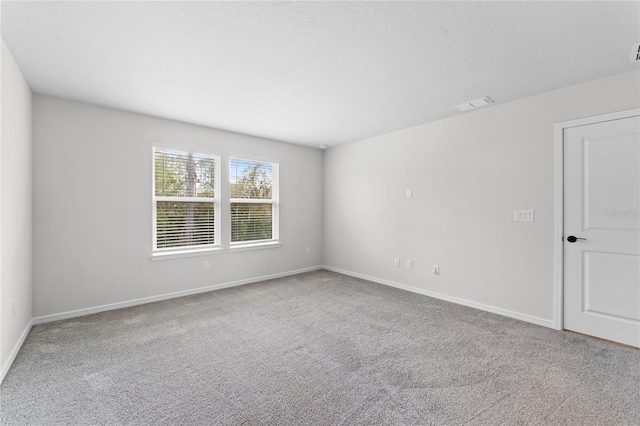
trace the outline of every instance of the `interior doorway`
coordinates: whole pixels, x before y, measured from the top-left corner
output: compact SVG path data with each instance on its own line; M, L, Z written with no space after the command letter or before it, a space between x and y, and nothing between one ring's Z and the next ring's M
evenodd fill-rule
M561 158L560 170L556 170L556 178L562 181L561 197L557 197L561 207L561 216L556 215L557 230L560 246L557 251L559 288L557 294L556 328L570 330L634 346L640 347L640 116L638 110L628 111L559 124L556 129L559 140L558 154Z

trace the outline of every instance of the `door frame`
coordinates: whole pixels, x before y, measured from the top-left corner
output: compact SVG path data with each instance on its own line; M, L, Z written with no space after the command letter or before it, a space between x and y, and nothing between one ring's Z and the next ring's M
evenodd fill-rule
M575 127L628 118L636 116L640 116L640 107L627 110L556 123L554 126L555 142L555 169L554 173L555 191L555 216L554 247L555 259L554 270L555 274L554 283L554 303L553 328L560 330L564 330L564 254L563 250L564 246L563 242L564 228L564 130Z

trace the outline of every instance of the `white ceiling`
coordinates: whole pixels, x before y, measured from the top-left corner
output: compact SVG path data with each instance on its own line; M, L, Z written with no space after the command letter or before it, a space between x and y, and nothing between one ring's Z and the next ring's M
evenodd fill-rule
M458 114L454 105L488 94L497 104L639 67L629 61L633 44L640 43L640 2L399 2L55 2L1 1L1 32L33 92L310 146L342 144Z

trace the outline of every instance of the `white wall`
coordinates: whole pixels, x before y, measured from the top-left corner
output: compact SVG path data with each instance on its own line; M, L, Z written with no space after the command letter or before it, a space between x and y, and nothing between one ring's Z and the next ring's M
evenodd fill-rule
M505 104L499 104L448 119L329 149L325 152L324 173L324 261L329 267L410 287L417 291L435 293L550 326L553 316L554 251L554 123L638 107L640 103L640 71L629 72ZM517 210L535 209L535 223L513 222L513 211ZM405 269L405 259L414 259L414 270ZM402 268L393 267L393 257L402 258ZM432 264L440 265L440 276L432 275ZM404 192L411 188L415 198L407 199Z
M34 229L36 236L34 250L34 316L38 317L181 291L314 267L322 264L322 154L319 150L109 109L47 97L34 96ZM221 155L223 163L227 163L230 155L276 161L280 163L280 232L282 247L158 261L149 260L152 247L152 149L153 145ZM222 242L229 241L228 226L223 226ZM203 270L203 260L210 260L210 270ZM223 197L229 192L223 181ZM224 220L230 220L223 205ZM304 252L311 247L311 256Z
M32 122L32 94L10 51L2 39L1 44L1 114L0 161L1 202L0 235L0 361L1 373L5 374L29 328L32 316ZM16 316L12 315L12 301L16 304Z

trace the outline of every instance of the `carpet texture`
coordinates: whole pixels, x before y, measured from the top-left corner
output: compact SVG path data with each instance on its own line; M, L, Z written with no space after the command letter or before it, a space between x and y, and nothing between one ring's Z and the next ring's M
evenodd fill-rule
M440 425L635 425L640 424L640 351L568 332L561 332L323 270L305 274L42 325L33 328L1 387L1 425Z

